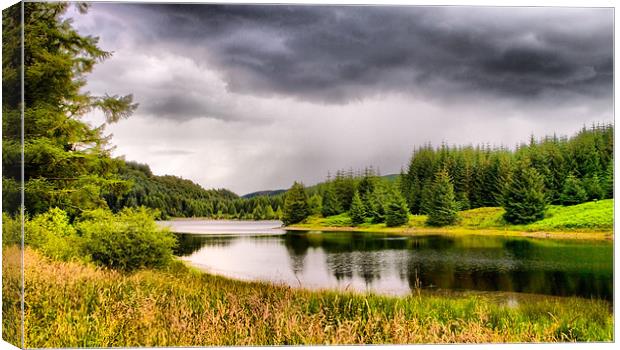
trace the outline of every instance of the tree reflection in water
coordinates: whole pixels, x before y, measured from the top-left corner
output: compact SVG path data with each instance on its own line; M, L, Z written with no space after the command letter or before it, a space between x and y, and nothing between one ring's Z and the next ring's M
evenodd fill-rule
M435 235L404 237L384 234L335 232L313 232L309 233L291 232L284 235L258 237L179 235L178 255L189 256L199 250L211 247L227 247L234 243L237 259L244 259L243 250L252 251L252 256L268 256L272 258L263 267L248 260L249 270L261 270L261 276L268 275L269 269L288 269L303 286L303 279L311 275L313 281L324 281L323 288L341 287L358 282L362 284L359 288L379 292L383 289L411 290L417 287L446 290L504 291L564 296L576 296L600 298L611 300L613 295L613 245L608 242L578 242L506 237L464 236L454 237ZM216 266L220 271L227 266ZM288 257L280 260L279 256Z

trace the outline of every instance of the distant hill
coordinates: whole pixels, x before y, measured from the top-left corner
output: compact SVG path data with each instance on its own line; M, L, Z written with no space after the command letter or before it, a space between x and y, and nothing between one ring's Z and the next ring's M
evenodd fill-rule
M114 210L119 210L124 207L144 206L160 210L164 217L179 217L204 216L220 209L218 205L224 203L228 204L239 199L238 195L227 189L205 189L193 181L170 175L157 176L153 174L148 165L135 162L127 161L120 172L120 177L131 182L132 186L129 192L123 195L107 194L105 198L110 208Z
M283 193L287 191L284 189L279 189L277 190L268 190L258 191L246 194L241 196L241 198L249 199L252 198L262 196L275 196Z

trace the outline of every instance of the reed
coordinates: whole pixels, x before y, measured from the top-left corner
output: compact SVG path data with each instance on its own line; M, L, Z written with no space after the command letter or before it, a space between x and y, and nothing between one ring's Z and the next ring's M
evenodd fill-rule
M169 268L125 273L97 267L80 262L60 262L47 259L28 247L25 252L26 266L26 308L25 315L26 347L95 347L229 345L458 343L505 342L611 341L613 337L613 314L607 302L574 298L554 298L536 297L514 305L491 296L471 295L431 295L416 292L406 297L394 297L326 291L308 291L262 283L242 282L205 274L176 261ZM3 270L3 304L9 302L11 281L18 277L14 270ZM16 316L17 308L3 309L5 320ZM15 247L4 247L15 252Z

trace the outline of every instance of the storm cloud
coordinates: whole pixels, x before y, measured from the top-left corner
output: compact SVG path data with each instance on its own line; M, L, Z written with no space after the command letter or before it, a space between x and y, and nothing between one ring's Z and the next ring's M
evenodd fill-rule
M612 85L613 12L608 9L542 8L525 8L325 6L190 5L186 4L137 5L100 4L123 16L131 17L132 23L139 22L134 28L143 28L143 41L169 45L171 49L190 46L193 59L217 65L230 91L259 95L283 95L320 103L345 103L381 93L415 93L434 98L461 97L468 93L500 95L509 98L540 99L550 95L561 97L610 93Z
M414 146L427 142L514 144L534 134L540 137L547 133L571 134L586 123L613 121L613 12L612 8L359 6L316 6L95 3L86 15L72 14L80 32L101 37L100 46L115 53L111 59L99 65L88 79L88 89L94 93L133 93L140 106L134 117L111 127L118 154L150 163L156 173L170 173L189 178L207 187L228 187L241 193L264 189L288 187L293 180L317 182L329 171L374 165L386 173L396 172L405 164ZM93 123L101 118L92 114Z

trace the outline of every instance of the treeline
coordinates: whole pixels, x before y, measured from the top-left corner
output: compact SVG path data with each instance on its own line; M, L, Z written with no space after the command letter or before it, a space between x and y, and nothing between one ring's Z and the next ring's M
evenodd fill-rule
M372 168L367 168L362 172L355 173L351 170L347 171L338 171L334 177L329 176L326 181L306 190L302 184L296 183L285 195L283 218L285 224L298 223L310 215L321 215L325 217L349 212L353 224L361 224L367 220L374 223L386 222L387 226L397 226L406 223L408 219L408 207L399 189L398 181L393 181L393 177L382 177Z
M444 144L436 148L429 144L415 149L408 166L395 181L385 181L370 168L358 173L339 171L334 178L328 177L326 182L305 190L301 184L295 183L286 195L283 221L287 224L300 222L310 215L321 215L325 217L347 213L353 225L385 222L388 227L406 224L408 213L428 215L427 225L440 226L455 224L459 220L457 211L481 207L503 207L507 210L504 218L507 223L523 224L543 219L547 204L573 205L598 199L613 198L613 124L597 125L581 129L573 138L550 136L537 140L531 137L529 144L520 144L513 150L503 147L477 146L450 147Z
M138 207L142 206L159 210L160 218L179 217L207 217L221 219L239 219L266 220L282 218L283 195L269 196L257 196L246 199L240 197L228 189L211 189L207 190L192 181L169 175L163 176L154 176L148 165L135 162L126 162L124 167L120 171L120 177L131 184L129 192L118 194L109 194L105 196L107 204L114 212L126 207Z
M401 190L413 214L428 214L433 196L432 185L438 172L445 169L450 179L459 209L500 206L504 204L506 191L515 173L526 167L532 169L534 176L541 175L544 187L543 192L547 203L571 205L598 199L613 198L613 125L594 125L589 128L584 127L573 138L550 136L537 140L532 137L529 143L518 145L514 151L503 147L476 146L450 147L444 144L437 148L427 145L418 148L414 151L406 171L401 174Z

